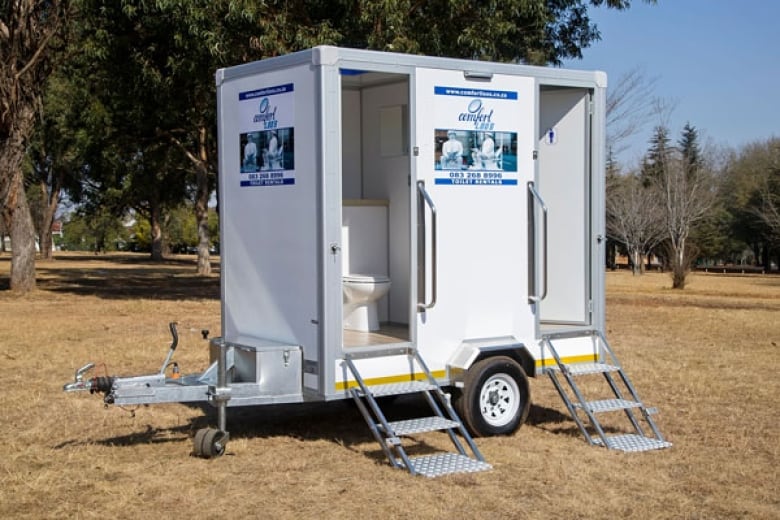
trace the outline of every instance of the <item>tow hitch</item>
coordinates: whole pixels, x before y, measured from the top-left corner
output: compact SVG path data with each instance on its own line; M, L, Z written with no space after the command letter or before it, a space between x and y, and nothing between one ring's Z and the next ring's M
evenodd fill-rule
M103 400L106 405L128 405L195 402L209 402L218 408L218 417L219 429L205 428L198 431L193 439L195 455L207 458L222 456L229 437L225 430L226 416L226 403L231 398L226 373L229 369L225 352L227 348L220 348L220 360L213 362L204 372L185 375L181 374L177 362L171 361L178 344L178 335L176 323L172 321L169 325L172 341L167 354L158 372L146 375L123 377L103 375L86 378L87 374L95 369L96 364L92 362L88 363L76 370L73 381L62 386L65 392L89 391L91 394L100 393L104 394ZM204 339L208 339L208 330L201 330ZM166 369L172 367L171 376L166 376Z

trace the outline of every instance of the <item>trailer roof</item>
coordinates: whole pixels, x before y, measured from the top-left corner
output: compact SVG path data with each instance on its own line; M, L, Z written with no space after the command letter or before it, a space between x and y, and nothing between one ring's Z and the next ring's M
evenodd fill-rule
M406 54L326 46L319 46L310 49L217 70L216 75L217 86L226 80L307 63L318 65L334 65L341 64L348 69L383 72L400 72L405 69L419 68L439 68L449 70L462 70L466 73L486 77L496 73L529 76L561 85L567 84L578 85L588 84L603 88L607 86L606 73L599 71L588 71L516 64Z

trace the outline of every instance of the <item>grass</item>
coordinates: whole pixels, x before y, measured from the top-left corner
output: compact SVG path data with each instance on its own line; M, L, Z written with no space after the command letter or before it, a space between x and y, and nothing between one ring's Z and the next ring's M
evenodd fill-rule
M181 338L176 357L185 372L201 370L207 363L207 348L199 333L204 327L219 335L219 277L197 278L191 257L154 265L137 256L68 255L38 264L39 290L22 298L0 290L0 518L137 518L151 515L190 518L553 518L780 518L778 410L778 344L780 340L780 277L692 275L684 292L671 291L668 275L650 273L636 279L626 272L607 273L607 335L644 399L662 411L656 420L674 447L657 453L623 454L586 446L547 379L532 380L533 406L527 423L513 436L477 440L494 471L429 480L391 469L356 411L344 403L269 407L230 414L231 439L225 457L206 461L189 456L191 435L209 422L202 409L175 404L126 409L103 407L99 397L60 391L78 366L89 360L105 363L107 373L124 375L157 371L169 344L167 322L178 320ZM421 444L448 447L443 433L420 436ZM0 255L0 279L7 278L10 258ZM417 406L402 400L397 406Z

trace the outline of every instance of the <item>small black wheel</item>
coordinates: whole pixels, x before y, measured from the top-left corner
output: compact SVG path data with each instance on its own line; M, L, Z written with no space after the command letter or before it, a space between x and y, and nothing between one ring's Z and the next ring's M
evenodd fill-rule
M511 435L526 421L530 408L530 389L526 374L519 364L509 357L498 356L484 359L474 364L465 374L463 390L457 398L455 404L467 429L475 437L484 436Z
M228 437L227 433L218 429L208 428L204 428L197 431L193 441L193 452L195 456L206 458L216 458L224 454L226 444Z

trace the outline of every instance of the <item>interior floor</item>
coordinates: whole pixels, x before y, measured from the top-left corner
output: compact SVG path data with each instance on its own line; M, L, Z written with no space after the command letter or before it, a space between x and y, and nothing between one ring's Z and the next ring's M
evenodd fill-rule
M409 329L407 325L403 325L383 323L378 331L370 332L364 332L347 329L343 330L343 346L346 348L374 345L383 345L409 341Z

